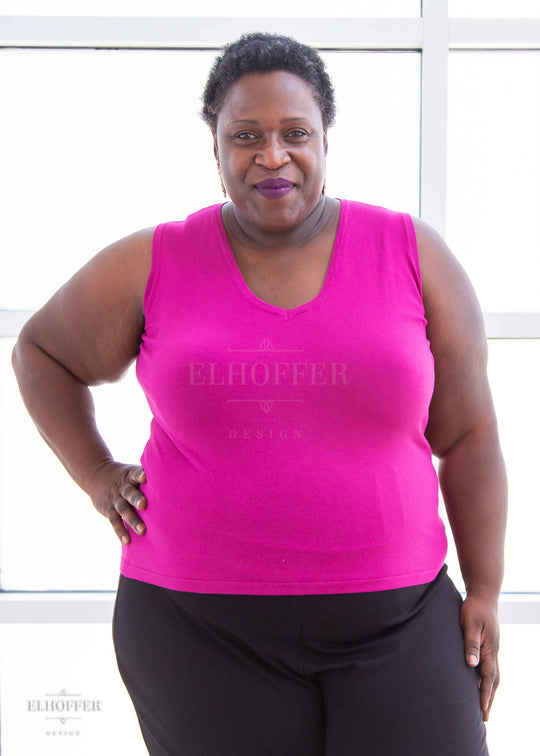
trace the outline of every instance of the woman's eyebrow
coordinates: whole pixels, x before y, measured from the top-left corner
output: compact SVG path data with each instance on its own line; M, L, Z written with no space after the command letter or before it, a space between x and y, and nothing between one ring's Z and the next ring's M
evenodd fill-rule
M284 118L280 120L280 123L283 123L291 121L309 121L309 118L301 116L293 116L291 117ZM258 124L260 122L255 119L244 118L232 121L231 124L246 123L254 124Z

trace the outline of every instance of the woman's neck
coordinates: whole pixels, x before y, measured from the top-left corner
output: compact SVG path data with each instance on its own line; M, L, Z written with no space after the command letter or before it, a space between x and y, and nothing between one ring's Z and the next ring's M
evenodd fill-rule
M305 246L323 233L334 220L339 209L339 202L323 195L313 210L301 224L289 230L281 232L268 232L244 219L231 201L223 207L222 215L226 231L231 241L234 241L242 246L262 251L272 249L296 248Z

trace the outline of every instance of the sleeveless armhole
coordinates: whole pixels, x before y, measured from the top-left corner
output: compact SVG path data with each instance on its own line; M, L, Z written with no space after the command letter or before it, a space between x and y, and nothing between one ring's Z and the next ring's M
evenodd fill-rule
M420 266L418 250L416 234L413 221L411 215L403 211L400 215L404 224L407 237L408 245L409 259L411 263L416 285L421 299L423 300L422 279L421 267Z
M157 225L154 231L152 239L151 262L150 269L145 289L143 300L143 309L145 320L147 319L153 301L156 288L161 274L160 255L163 229L167 223L162 223Z

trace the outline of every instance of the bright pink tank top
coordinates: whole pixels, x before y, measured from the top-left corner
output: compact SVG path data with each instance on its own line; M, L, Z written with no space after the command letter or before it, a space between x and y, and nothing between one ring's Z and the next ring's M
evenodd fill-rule
M398 588L432 581L444 563L447 551L446 531L438 513L438 478L424 433L434 384L434 362L427 337L415 233L411 215L359 202L342 200L337 236L323 288L313 300L288 310L261 300L249 290L230 247L221 218L221 204L205 208L180 222L161 223L155 230L150 273L144 298L145 326L136 372L153 414L150 437L141 458L148 482L142 486L149 503L142 515L148 531L122 547L122 575L176 590L204 593L259 594L314 594L359 592Z

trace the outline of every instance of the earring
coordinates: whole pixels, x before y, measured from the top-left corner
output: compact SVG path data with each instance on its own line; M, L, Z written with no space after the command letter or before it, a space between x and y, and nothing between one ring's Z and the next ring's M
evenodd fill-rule
M226 197L227 195L227 193L222 179L220 167L219 162L218 164L218 171L220 179L223 196Z
M325 181L322 188L322 193L323 197L325 195L326 181Z

